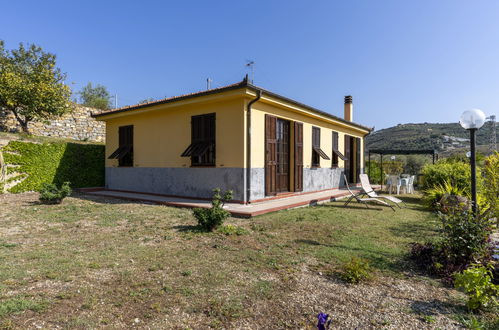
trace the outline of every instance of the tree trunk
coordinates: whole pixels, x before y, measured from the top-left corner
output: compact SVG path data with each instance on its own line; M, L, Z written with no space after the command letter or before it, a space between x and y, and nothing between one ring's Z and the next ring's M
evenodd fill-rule
M28 127L28 121L22 121L18 122L20 123L23 133L29 134L29 135L31 134Z
M31 134L28 127L28 124L31 119L32 118L26 117L25 116L24 121L15 109L11 109L16 119L20 125L23 132L30 135Z

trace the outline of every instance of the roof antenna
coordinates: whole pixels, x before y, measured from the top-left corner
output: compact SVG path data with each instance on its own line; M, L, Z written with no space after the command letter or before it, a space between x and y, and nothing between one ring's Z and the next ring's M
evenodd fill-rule
M206 80L207 86L207 90L211 89L211 83L214 81L210 78L207 78Z
M252 60L246 60L246 62L247 62L245 66L250 68L251 72L251 84L253 84L254 80L254 68L255 62Z

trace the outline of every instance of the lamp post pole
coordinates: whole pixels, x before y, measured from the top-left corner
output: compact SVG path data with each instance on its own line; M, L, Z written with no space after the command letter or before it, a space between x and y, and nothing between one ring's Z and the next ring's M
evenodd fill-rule
M473 215L476 216L477 214L477 203L476 180L476 143L475 139L477 130L482 127L485 122L486 118L485 114L481 110L477 109L472 109L464 112L461 116L460 121L460 125L465 129L470 131L470 156L471 178L471 188L472 210Z
M477 204L476 181L476 144L475 140L477 128L471 128L470 130L469 128L470 134L470 150L471 156L470 154L471 176L471 190L472 206L472 210L474 216L475 214L476 217L477 211Z

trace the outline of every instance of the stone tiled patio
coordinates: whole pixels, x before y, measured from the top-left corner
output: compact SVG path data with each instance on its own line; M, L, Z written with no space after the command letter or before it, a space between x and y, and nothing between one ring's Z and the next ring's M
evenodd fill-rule
M333 189L311 193L304 193L295 195L291 195L279 198L262 201L245 205L237 203L227 203L225 207L233 216L244 217L251 217L290 208L303 207L336 200L349 195L348 189ZM196 207L207 208L211 205L209 200L174 197L153 194L129 192L101 189L83 189L82 191L87 194L123 199L149 202L177 207L196 208ZM354 188L354 192L358 192L358 188Z

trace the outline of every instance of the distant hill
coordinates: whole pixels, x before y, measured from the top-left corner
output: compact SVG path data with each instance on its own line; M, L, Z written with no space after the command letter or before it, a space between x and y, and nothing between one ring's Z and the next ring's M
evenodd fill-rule
M449 151L469 146L469 132L463 129L459 123L422 123L418 124L400 124L396 126L372 132L366 139L366 145L367 149L435 149L439 151ZM490 141L492 129L492 122L486 122L484 126L477 132L477 145L488 145Z

